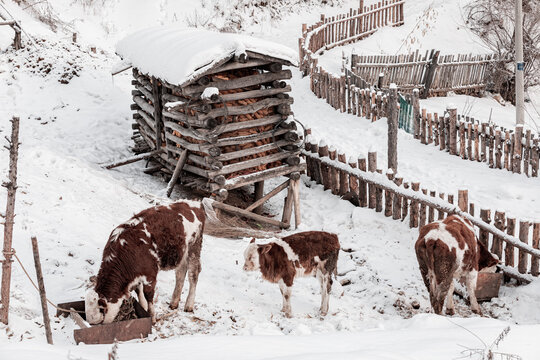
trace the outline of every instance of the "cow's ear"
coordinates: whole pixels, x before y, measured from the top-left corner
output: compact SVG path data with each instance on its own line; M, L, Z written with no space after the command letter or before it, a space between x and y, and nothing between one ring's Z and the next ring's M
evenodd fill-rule
M250 244L255 243L255 240L257 239L253 238L252 239L250 242Z
M259 250L261 255L264 254L268 253L271 249L272 248L272 244L270 244L260 245Z

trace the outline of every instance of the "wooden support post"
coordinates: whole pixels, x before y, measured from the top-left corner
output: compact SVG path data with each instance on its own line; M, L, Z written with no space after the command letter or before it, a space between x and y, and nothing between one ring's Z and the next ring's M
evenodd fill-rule
M428 69L427 69L425 77L423 81L424 86L424 90L422 94L422 98L424 99L428 97L429 97L429 93L434 76L435 72L436 67L437 69L438 61L439 51L435 51L433 49L431 52L430 61L428 65Z
M377 168L377 153L375 152L368 152L368 171L371 172L375 172ZM376 196L375 185L371 184L368 185L369 197L369 208L374 209L376 206Z
M388 149L388 168L392 169L394 173L397 173L398 165L398 156L397 152L398 146L398 119L399 115L398 104L398 99L397 86L391 83L389 93L389 113L387 117L388 127L388 137L387 141Z
M267 194L256 199L254 203L253 203L244 210L248 211L252 211L255 209L262 207L262 206L266 201L280 192L286 188L290 185L290 180L286 180L286 181L278 186ZM263 190L264 188L264 184L261 187ZM262 182L264 183L264 181L260 181Z
M449 114L449 132L450 150L450 154L453 155L457 155L456 131L456 129L457 109L452 106L447 108L447 110Z
M487 162L487 153L486 155L487 150L487 146L488 128L488 124L486 123L482 123L481 132L480 131L481 148L480 161L485 162Z
M348 176L349 182L349 192L353 193L357 198L359 194L359 187L358 178L352 175ZM352 157L350 157L348 161L349 166L353 169L358 167L358 162Z
M536 249L540 249L540 223L534 223L533 227L532 242L532 247ZM540 259L535 257L532 257L531 262L531 274L534 276L539 276L540 272L539 271L539 265Z
M529 176L529 167L531 156L531 131L530 129L526 131L525 140L525 145L523 151L523 173L527 176Z
M154 156L158 155L164 151L162 149L158 149L150 152L139 154L117 162L108 164L108 165L103 166L107 169L110 169L125 165L143 160L150 158Z
M500 169L502 169L502 150L503 144L501 140L501 134L500 130L496 130L495 135L495 168Z
M518 253L518 269L519 273L523 274L527 273L528 263L528 254L520 249ZM528 239L530 223L526 221L520 221L519 238L522 243L528 244Z
M514 247L508 243L505 243L505 257L504 262L506 266L513 267L515 266L514 251ZM515 231L516 219L514 218L507 218L507 234L513 236L515 235Z
M513 147L514 151L513 150L512 163L512 172L517 173L521 173L522 151L523 126L518 124L515 128Z
M184 149L181 154L179 158L172 176L168 184L167 189L167 196L169 199L171 195L175 185L180 177L181 172L185 164L187 159L188 151L187 149Z
M489 244L489 232L486 231L480 228L479 233L479 241L488 248ZM485 223L490 224L491 222L491 210L487 209L481 209L480 212L480 217ZM493 239L493 244L495 244L495 239ZM493 252L493 248L492 246L492 250Z
M19 117L13 117L12 122L12 128L11 139L9 143L10 156L8 182L3 184L7 191L7 197L4 228L3 259L2 262L2 275L0 297L1 302L0 313L0 323L8 324L9 307L10 297L10 290L12 263L13 249L12 250L13 229L15 213L15 202L17 186L17 166L19 142Z
M321 165L320 161L314 160L312 160L312 178L317 184L321 184L322 182ZM319 152L319 147L318 143L315 141L311 143L311 153L316 154L320 153Z
M397 194L393 194L392 208L393 212L392 217L395 220L400 220L401 218L402 204L402 198L401 196ZM395 176L394 182L398 187L402 185L403 181L403 178L399 176Z
M289 225L291 219L293 207L294 197L294 187L291 180L290 184L289 184L287 196L286 195L284 206L282 218L282 223Z
M300 189L300 178L291 180L291 186L293 186L293 202L295 221L295 229L299 229L298 228L301 223L300 201L299 193Z
M427 144L426 137L426 110L424 107L421 112L420 127L420 140L422 144Z
M46 294L39 254L37 239L34 235L31 239L32 246L37 279L40 295L42 311L47 342L52 345L53 343L49 314L48 311Z
M255 202L259 200L263 197L264 191L264 179L260 181L255 183L254 188L254 200ZM254 209L253 212L257 214L261 214L263 209L262 205Z
M159 83L157 78L152 77L152 81L153 99L152 99L154 111L154 117L156 124L155 123L156 129L156 150L161 149L162 143L162 134L164 130L163 123L162 112L163 114L162 107L162 87Z

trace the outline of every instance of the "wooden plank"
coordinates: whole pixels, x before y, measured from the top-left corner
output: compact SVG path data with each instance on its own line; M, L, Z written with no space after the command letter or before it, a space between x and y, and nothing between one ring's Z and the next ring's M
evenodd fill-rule
M286 181L279 185L271 191L265 195L259 198L252 204L245 209L247 211L252 211L260 207L267 201L274 196L289 186L290 180L286 180Z
M212 206L216 208L239 216L248 218L262 223L266 223L274 226L286 229L289 228L290 225L281 221L276 220L244 210L230 205L215 201L213 201Z
M274 106L287 105L293 104L294 100L293 98L282 99L276 98L267 98L248 105L238 106L230 106L219 108L212 109L209 113L200 115L199 118L202 121L209 119L213 119L222 116L232 116L239 115L252 114L258 111L269 108Z
M228 174L254 167L270 163L287 158L296 156L300 153L299 152L280 152L261 157L256 158L247 160L232 164L223 166L223 168L218 170L208 172L209 176L211 177Z
M283 70L276 73L266 73L248 76L236 79L228 80L218 80L210 82L208 85L194 85L183 88L182 90L184 95L193 95L202 93L207 87L215 87L221 90L229 90L259 85L277 80L292 79L292 74L290 70Z
M227 180L226 184L224 185L225 189L229 190L233 189L260 181L296 172L300 172L305 171L306 167L306 163L301 163L295 166L285 165L265 170L255 173L236 177L232 179Z
M167 189L167 197L171 198L170 197L175 186L180 176L180 174L186 163L188 152L187 148L186 150L185 148L179 158L179 159L172 176L168 184Z

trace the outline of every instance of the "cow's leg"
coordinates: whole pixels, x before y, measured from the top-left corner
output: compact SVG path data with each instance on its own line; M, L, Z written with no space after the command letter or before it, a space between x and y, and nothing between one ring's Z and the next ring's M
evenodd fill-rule
M478 272L475 270L471 270L466 276L466 283L467 291L469 295L470 305L473 312L477 314L482 315L482 312L477 301L477 299L475 293L476 289Z
M189 246L188 259L188 277L190 286L188 296L184 308L184 312L193 312L194 307L194 303L198 278L199 274L201 270L200 257L201 248L202 244L202 231L197 239Z
M291 296L291 287L286 285L284 281L280 279L279 284L280 290L282 294L283 298L283 303L282 312L284 312L286 317L290 318L292 317L292 313L290 300Z
M320 312L321 316L326 316L328 312L329 306L329 292L330 294L332 280L331 279L331 275L327 273L323 273L319 270L317 276L318 277L321 285L321 303Z
M446 314L449 315L454 315L455 313L454 303L453 299L454 287L454 282L452 281L449 288L446 301Z
M148 304L147 306L147 310L150 315L152 319L152 321L154 324L156 320L156 316L153 302L155 289L153 285L150 284L155 284L155 281L148 285L144 285L143 290L144 297L145 297Z
M187 252L186 254L175 271L176 273L176 282L171 301L170 306L171 309L176 309L180 301L182 291L186 275L188 269Z
M148 311L148 302L145 297L144 292L144 284L142 283L141 282L138 286L137 293L139 302L142 308L146 311Z

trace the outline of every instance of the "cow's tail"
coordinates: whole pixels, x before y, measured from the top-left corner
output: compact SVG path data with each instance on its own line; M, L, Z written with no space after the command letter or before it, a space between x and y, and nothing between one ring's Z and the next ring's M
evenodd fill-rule
M436 314L441 314L444 306L444 303L453 280L453 275L456 269L456 264L455 260L451 255L446 245L440 240L428 241L426 245L426 255L428 266L428 273L430 298L433 309Z
M212 204L214 200L205 197L202 201L203 207L206 214L206 218L204 230L204 234L222 238L228 238L232 239L237 238L253 237L260 238L277 238L281 237L278 232L265 231L248 228L246 223L237 217L229 217L220 219L216 213Z

